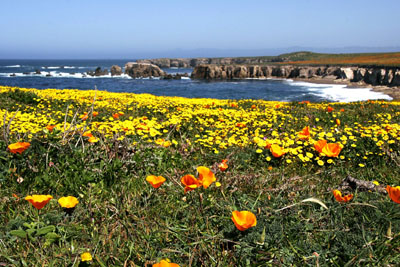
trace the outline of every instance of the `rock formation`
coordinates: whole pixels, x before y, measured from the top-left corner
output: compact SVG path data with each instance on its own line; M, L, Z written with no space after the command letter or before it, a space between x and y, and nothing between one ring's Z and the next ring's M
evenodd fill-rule
M89 71L88 70L87 75L92 76L97 76L95 77L101 76L108 75L108 73L109 73L107 69L102 70L101 67L97 67L95 71L93 72L94 71Z
M112 76L117 76L122 74L122 69L121 67L117 65L113 65L110 70Z
M125 73L129 75L130 77L135 78L157 77L166 76L166 73L157 66L149 63L147 63L129 62L125 64Z
M373 67L369 68L355 67L340 67L318 66L306 66L284 65L223 65L203 64L195 67L190 78L199 79L232 79L255 78L289 78L312 79L319 79L334 80L342 82L355 82L373 85L400 86L400 69L396 68L385 68Z

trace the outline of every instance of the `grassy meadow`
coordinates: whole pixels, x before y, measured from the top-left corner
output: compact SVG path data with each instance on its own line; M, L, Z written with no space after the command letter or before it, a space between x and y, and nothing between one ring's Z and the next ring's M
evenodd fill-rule
M290 103L248 100L189 99L178 97L161 97L145 94L112 93L103 91L61 90L51 89L41 90L20 88L0 87L0 238L0 266L151 266L164 260L162 267L175 263L181 266L305 266L400 265L400 212L399 195L395 188L390 198L385 186L400 186L400 102L373 101L350 103ZM248 211L256 217L256 223L244 224L232 219L234 211ZM30 195L50 195L48 203L40 210L24 199ZM57 201L66 196L75 196L79 202L74 208L63 208ZM164 177L166 181L153 187L146 179L151 175ZM346 200L334 197L333 190L340 190L344 197L350 195ZM346 184L342 182L349 176L358 182Z

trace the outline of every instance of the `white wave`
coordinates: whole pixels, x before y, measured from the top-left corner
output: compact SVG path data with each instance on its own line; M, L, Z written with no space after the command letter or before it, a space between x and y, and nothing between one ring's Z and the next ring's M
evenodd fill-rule
M190 80L192 78L188 77L181 77L181 79L186 80Z
M20 65L8 65L10 66L5 66L3 67L10 68L18 68L22 66Z
M41 71L41 73L39 74L35 74L35 72L31 72L27 74L21 73L0 73L1 78L2 77L36 77L57 78L114 78L131 79L130 75L124 74L123 74L119 76L111 76L111 74L99 76L92 76L88 75L85 73L70 73L66 72L48 71Z
M392 100L393 98L387 95L380 92L373 91L372 88L350 88L346 85L340 84L318 84L303 82L292 82L288 85L295 86L299 86L306 87L312 94L322 98L331 101L344 102L367 101L365 100L379 99Z
M65 69L74 69L77 67L73 66L64 66Z

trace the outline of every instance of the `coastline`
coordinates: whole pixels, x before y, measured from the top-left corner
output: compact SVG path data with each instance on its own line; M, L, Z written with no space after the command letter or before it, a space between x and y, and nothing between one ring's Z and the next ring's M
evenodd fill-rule
M349 88L371 88L372 91L383 93L393 98L392 102L393 101L399 101L400 99L400 87L392 87L380 85L373 85L367 84L363 82L350 82L345 80L328 78L290 78L290 80L297 81L312 83L319 84L332 84L345 85Z

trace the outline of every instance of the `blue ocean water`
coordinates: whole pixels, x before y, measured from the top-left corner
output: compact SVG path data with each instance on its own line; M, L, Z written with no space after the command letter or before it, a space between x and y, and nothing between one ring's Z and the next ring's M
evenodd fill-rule
M126 75L112 77L111 75L96 77L87 76L86 72L93 71L98 67L110 69L112 65L118 65L123 68L126 63L133 60L0 60L0 85L42 89L48 88L89 90L94 88L114 92L148 93L161 96L179 96L193 98L243 99L260 99L276 101L301 101L306 100L314 102L327 101L337 101L346 102L373 99L383 99L392 100L389 96L373 91L369 88L348 88L344 85L330 84L316 84L286 80L260 79L251 79L227 81L205 81L188 79L176 80L144 79L133 79ZM190 73L192 69L171 68L163 70L169 73ZM40 74L34 73L40 70Z

